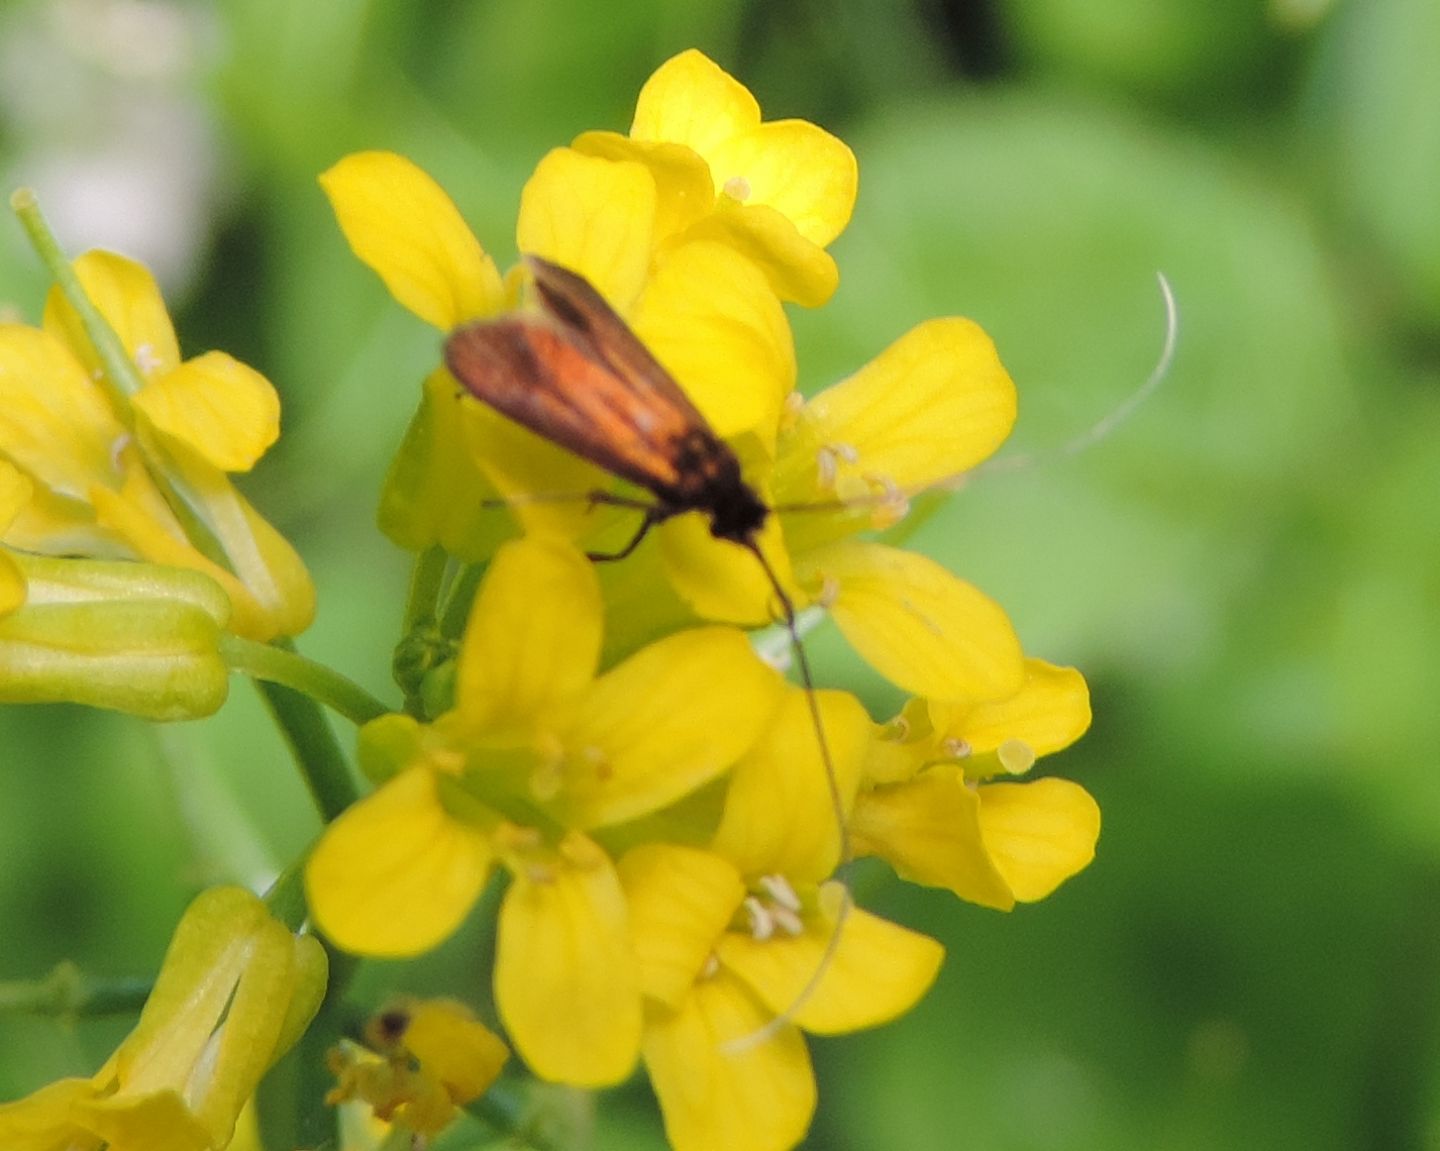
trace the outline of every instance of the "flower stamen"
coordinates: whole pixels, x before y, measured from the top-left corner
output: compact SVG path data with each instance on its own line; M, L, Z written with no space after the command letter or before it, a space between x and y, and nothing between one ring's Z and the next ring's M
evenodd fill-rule
M724 194L737 201L743 203L749 199L752 191L749 182L745 177L736 175L727 180L723 187Z

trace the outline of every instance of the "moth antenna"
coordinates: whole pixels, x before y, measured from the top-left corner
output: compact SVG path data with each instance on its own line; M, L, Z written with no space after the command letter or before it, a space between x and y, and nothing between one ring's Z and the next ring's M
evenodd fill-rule
M1178 342L1178 307L1171 284L1162 272L1156 275L1165 311L1165 332L1160 355L1147 377L1130 395L1088 429L1056 448L1022 453L985 461L971 468L917 488L900 490L899 496L909 500L936 488L954 490L966 485L973 477L1019 471L1049 460L1064 460L1079 454L1106 438L1142 406L1169 376ZM774 505L771 510L788 514L865 508L891 502L897 495L891 491L878 496L823 500L805 503Z
M826 781L838 833L840 861L842 865L851 861L853 856L842 792L825 733L809 660L798 628L797 615L793 602L755 540L747 539L742 544L755 556L766 576L777 599L802 683L825 772ZM848 886L837 880L843 893L834 924L821 957L810 977L787 1007L755 1031L720 1044L721 1052L733 1056L740 1055L767 1042L793 1022L797 1014L814 995L834 960L853 901Z
M1088 429L1055 448L1023 453L984 462L950 480L941 481L941 486L964 483L974 476L1023 470L1043 461L1069 459L1087 450L1105 439L1134 414L1154 393L1167 378L1173 363L1178 340L1178 307L1171 284L1161 271L1156 276L1165 311L1165 332L1160 355L1147 377L1133 392Z
M519 506L542 504L555 505L587 503L593 506L611 506L644 511L657 510L654 501L596 489L585 493L573 492L517 492L507 496L486 497L478 500L476 506L486 510L504 510Z

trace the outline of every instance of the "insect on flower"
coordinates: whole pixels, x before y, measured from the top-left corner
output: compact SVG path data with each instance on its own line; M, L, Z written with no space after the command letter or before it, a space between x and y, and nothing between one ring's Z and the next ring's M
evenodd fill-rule
M757 541L771 510L742 477L738 458L634 333L582 276L532 254L523 257L533 279L541 311L470 323L451 333L444 346L447 368L471 394L515 422L605 470L652 493L653 503L597 491L590 501L634 508L643 513L637 532L619 551L590 558L615 561L631 554L653 526L689 511L707 515L712 536L746 548L760 564L775 596L805 690L839 832L842 861L850 858L844 803L826 741L807 656L800 636L794 604ZM828 966L828 954L790 1013L808 997ZM831 942L838 942L846 901Z
M696 511L709 515L713 536L742 545L766 563L754 540L770 511L742 478L739 461L665 370L592 286L578 274L535 256L525 256L543 312L539 315L513 315L460 327L445 343L445 358L450 371L473 395L509 418L605 470L652 492L657 502L644 504L596 496L645 511L640 528L623 550L603 558L621 559L633 550L652 526L683 512ZM789 603L778 584L775 589L785 608Z

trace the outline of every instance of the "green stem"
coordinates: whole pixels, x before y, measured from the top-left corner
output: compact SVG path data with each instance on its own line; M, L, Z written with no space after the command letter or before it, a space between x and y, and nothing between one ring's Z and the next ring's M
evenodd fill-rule
M444 550L437 546L426 549L418 555L413 566L402 631L406 636L420 627L435 622L439 595L444 579L448 558Z
M66 300L77 314L89 340L104 368L101 386L111 390L115 407L129 425L131 419L128 398L140 392L144 382L116 332L89 298L43 215L34 191L28 188L20 188L12 194L10 203L35 250L51 274Z
M502 1080L477 1099L466 1105L465 1110L521 1146L536 1151L557 1151L561 1148L588 1146L592 1143L594 1094L585 1090L533 1083L523 1084L513 1080Z
M302 656L293 650L228 634L220 637L220 653L231 669L255 679L290 688L330 708L359 726L393 710L339 672Z
M300 932L308 916L308 908L303 887L305 856L286 868L276 879L264 895L264 901L271 914L294 932Z
M302 776L323 819L329 823L359 798L359 794L348 763L325 716L315 700L279 683L258 680L257 687L291 749Z
M140 979L94 980L86 977L75 964L65 961L60 963L41 981L0 981L0 1013L22 1013L54 1016L67 1019L138 1013L151 991L152 981Z
M455 637L461 635L464 631L477 588L486 571L486 564L468 564L451 584L440 622L441 635Z
M309 849L301 857L290 864L274 882L263 898L270 913L297 934L303 929L309 916L309 908L304 889L304 873L309 854ZM328 1002L338 1002L342 997L358 965L358 960L348 953L340 951L321 938L329 963L329 972L326 996Z

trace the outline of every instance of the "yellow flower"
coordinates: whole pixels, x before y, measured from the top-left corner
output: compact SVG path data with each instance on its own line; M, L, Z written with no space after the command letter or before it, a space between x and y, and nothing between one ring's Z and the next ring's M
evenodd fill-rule
M501 548L477 594L457 665L455 708L429 726L398 715L375 721L362 732L362 759L385 783L329 826L307 865L307 887L317 923L340 947L366 955L418 954L449 936L469 910L498 862L512 877L499 914L495 993L501 1019L526 1062L545 1079L585 1086L617 1082L632 1068L640 1039L640 1005L624 901L611 859L594 838L595 832L657 811L721 776L756 740L780 696L779 678L757 660L741 632L708 627L670 636L597 676L601 642L601 604L593 568L576 550L558 541L526 539Z
M522 196L520 246L584 273L631 324L720 434L730 436L752 482L781 510L760 541L787 581L791 561L797 598L827 605L846 636L871 663L906 690L934 698L994 699L1017 691L1022 673L1020 646L1004 613L990 598L923 557L846 537L903 515L903 495L978 463L1006 437L1015 415L1014 388L986 335L968 319L934 320L917 328L850 379L796 407L793 347L778 301L751 264L721 243L680 244L651 266L656 213L654 179L642 166L557 149L542 161ZM550 504L546 495L577 495L611 486L614 480L565 451L467 399L444 372L435 375L389 480L382 519L390 536L415 549L437 542L456 555L479 559L495 544L495 513L482 504L498 495L516 501L515 513L529 530L565 534L600 552L633 528L633 518L597 514L580 500ZM382 275L400 300L442 328L473 317L455 307L422 309L408 285L425 280L424 300L470 300L482 315L508 306L497 276L488 292L467 291L479 250L445 194L411 163L391 154L367 153L345 159L322 178L353 248ZM689 615L752 626L771 620L771 588L750 554L711 537L702 515L687 515L661 528L661 554L638 555L605 577L607 601L644 610L618 612L626 630L611 633L612 649L624 651ZM660 566L679 599L656 596ZM422 230L429 245L405 237Z
M278 435L278 402L268 381L231 357L214 351L181 363L174 333L154 279L144 267L115 254L96 251L75 260L75 271L87 294L115 330L144 383L136 394L126 397L121 382L110 380L68 302L52 290L42 330L16 324L0 325L0 455L30 480L34 494L5 531L4 542L32 552L140 559L202 571L224 586L234 606L233 628L237 633L262 640L303 631L314 614L314 590L301 561L287 542L236 492L225 473L248 470ZM195 532L210 537L218 554L205 554Z
M1100 827L1100 811L1091 796L1077 784L1051 777L1028 783L994 781L1027 772L1037 756L1060 750L1079 738L1090 723L1088 691L1078 671L1027 659L1024 687L1009 699L972 706L913 701L872 750L866 766L868 784L856 799L850 828L856 852L886 858L903 879L949 889L965 900L1004 910L1043 898L1091 862Z
M884 1023L910 1009L934 981L943 953L939 943L852 907L831 950L841 892L837 885L797 887L779 872L746 878L733 863L718 853L671 845L649 844L632 849L619 864L631 915L646 1002L643 1054L663 1115L670 1144L679 1151L728 1151L734 1147L778 1151L797 1145L807 1129L816 1103L815 1082L802 1032L839 1034ZM793 1019L776 1027L775 1017L794 1009ZM809 987L823 963L823 977Z
M183 915L138 1025L95 1076L58 1081L17 1102L0 1105L0 1144L10 1151L211 1151L228 1145L239 1114L264 1074L301 1034L320 1004L326 981L325 953L312 936L296 936L267 913L263 903L247 891L226 887L203 892Z
M774 435L775 456L742 452L748 480L777 511L760 542L774 565L791 576L789 589L798 606L815 603L827 609L844 636L871 665L904 690L930 698L973 701L1003 698L1019 690L1023 675L1020 642L1000 605L929 558L854 536L862 531L894 525L909 509L906 496L972 466L989 455L1008 433L1015 417L1015 390L988 337L971 320L949 318L928 321L906 335L854 375L806 401L791 392ZM661 572L694 615L752 627L769 622L773 611L769 582L743 547L713 538L702 516L687 514L661 525L659 553L640 554L606 579L618 599L629 600ZM752 381L737 377L737 389Z
M719 1151L734 1147L780 1151L801 1141L814 1109L817 1093L802 1032L838 1034L884 1023L911 1008L933 982L943 954L939 943L851 907L841 917L842 888L827 879L841 858L838 830L809 707L802 691L792 689L760 739L732 772L720 824L708 850L652 842L632 848L619 862L646 1001L643 1055L662 1110L670 1142L679 1151ZM847 808L861 776L873 727L857 700L845 693L826 691L816 697L839 793Z
M483 1094L497 1078L509 1054L502 1041L474 1017L467 1007L452 1000L402 1000L392 1004L368 1022L365 1039L371 1051L348 1044L331 1051L330 1064L338 1085L326 1098L331 1105L357 1099L368 1104L377 1118L423 1136L436 1135L452 1122L461 1107Z
M516 247L579 272L627 319L721 435L751 434L770 451L783 397L793 389L795 369L789 328L776 295L818 304L833 291L837 273L823 246L842 230L854 205L855 158L839 140L802 121L763 123L751 95L699 53L687 51L660 68L643 90L630 138L593 132L543 158L522 192ZM486 499L583 492L609 484L594 468L474 403L462 403L447 372L428 380L424 401L388 478L381 506L381 527L397 542L416 551L435 543L464 558L484 558L504 533ZM516 277L502 277L445 192L413 163L390 152L348 155L319 178L349 244L405 307L443 332L518 304ZM515 512L526 528L594 533L607 517L542 502L519 504ZM538 474L548 488L529 485Z
M779 510L758 541L793 599L826 606L849 641L883 674L911 693L939 699L999 699L1018 691L1023 673L1019 641L999 604L926 558L849 536L894 523L905 510L904 496L976 464L1004 440L1015 417L1014 388L989 339L972 321L955 318L923 323L852 377L803 405L795 392L794 346L775 289L751 249L713 222L754 217L779 222L814 253L844 225L854 196L853 159L843 145L809 124L763 124L748 92L693 51L663 65L642 94L631 138L592 133L544 157L522 193L518 247L578 272L617 310L741 459L749 482ZM427 383L426 400L390 476L381 520L391 538L416 549L435 543L466 559L484 558L497 537L486 501L509 500L526 530L582 539L587 551L614 551L634 529L635 517L587 508L577 496L614 486L613 478L467 398L444 372ZM384 152L345 158L321 178L353 250L377 271L400 301L443 330L517 304L499 276L439 187L409 162ZM743 547L713 539L703 515L691 513L662 526L660 549L646 548L603 578L607 600L622 623L610 631L607 651L621 652L696 618L757 627L772 621L774 595L765 574ZM750 203L727 205L726 183L749 186Z
M798 120L762 122L760 109L750 91L693 48L677 55L657 69L641 90L628 138L611 132L585 132L573 144L578 151L612 160L640 163L651 172L656 190L657 216L654 244L672 247L712 240L740 252L761 268L780 297L816 307L832 295L839 278L833 260L823 250L849 223L859 178L854 155L841 141L811 123Z
M660 261L654 251L657 206L654 179L644 166L558 149L544 157L523 190L517 233L519 249L553 260L582 273L633 326L720 434L751 435L768 448L795 377L793 347L784 312L759 267L729 245L704 239L668 249ZM614 480L560 448L462 395L453 378L441 369L426 382L424 399L388 477L381 505L381 526L394 541L414 551L438 543L452 554L471 559L485 558L505 532L489 502L500 496L515 500L514 514L527 529L593 539L618 518L588 511L582 501L531 501L536 493L574 496L610 486ZM370 152L347 156L320 177L351 248L379 275L399 302L446 334L464 322L515 306L516 276L504 283L444 191L413 163L392 153Z

